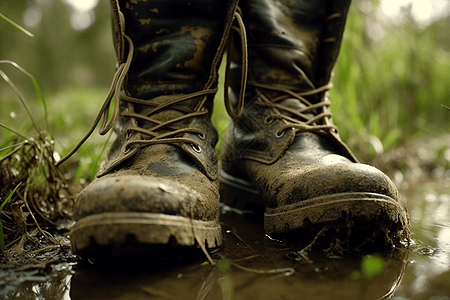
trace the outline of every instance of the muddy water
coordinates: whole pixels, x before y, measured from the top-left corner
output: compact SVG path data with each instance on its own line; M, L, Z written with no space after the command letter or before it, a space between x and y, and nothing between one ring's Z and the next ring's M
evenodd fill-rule
M220 250L211 254L216 263L213 268L204 255L192 255L170 261L157 261L122 265L119 269L115 260L105 265L90 261L83 261L75 265L58 265L44 274L29 272L14 282L19 286L6 285L9 291L4 290L0 295L8 294L5 299L122 299L292 299L393 299L398 300L415 299L450 300L450 179L439 179L411 186L402 193L407 200L412 223L413 245L406 251L393 251L389 253L376 253L354 258L326 257L314 253L309 256L309 261L298 252L304 246L287 244L269 239L263 233L261 216L222 207L222 219L225 241ZM378 262L374 267L379 271L371 274L364 266L367 261Z

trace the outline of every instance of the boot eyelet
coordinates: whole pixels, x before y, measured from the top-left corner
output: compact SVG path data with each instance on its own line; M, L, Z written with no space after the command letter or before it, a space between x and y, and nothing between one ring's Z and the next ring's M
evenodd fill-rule
M196 152L199 153L203 152L202 151L201 147L197 145L193 144L191 144L192 149Z
M202 140L204 140L206 136L205 135L204 133L198 133L198 137Z
M124 151L122 152L125 154L126 154L132 149L129 147L125 147Z
M280 138L284 136L285 132L285 130L281 130L283 131L277 131L275 134L275 136L276 138Z
M269 124L273 123L274 119L273 118L269 116L270 117L265 118L264 122L267 124Z
M127 140L131 138L132 134L131 132L127 132L125 136L125 137Z

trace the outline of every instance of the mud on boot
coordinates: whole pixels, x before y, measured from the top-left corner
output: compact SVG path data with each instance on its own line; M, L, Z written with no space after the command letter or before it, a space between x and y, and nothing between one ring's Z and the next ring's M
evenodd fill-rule
M264 227L267 234L273 237L309 242L326 228L338 229L340 236L345 230L345 237L340 237L348 246L348 251L370 243L372 247L386 247L401 246L409 239L409 219L396 187L386 175L376 168L359 163L346 145L341 141L337 128L333 123L327 92L331 87L330 80L331 72L338 55L348 9L350 1L271 1L251 0L240 3L248 41L248 57L241 54L242 45L239 36L232 36L227 54L226 102L232 120L223 143L222 158L222 169L220 173L222 201L234 206L244 207L264 207ZM248 80L243 79L240 74L248 65ZM245 97L240 97L241 83L245 82Z
M236 1L214 1L208 0L178 1L176 5L171 1L138 1L112 0L114 42L118 61L118 66L109 95L93 127L103 118L100 134L106 134L114 125L117 137L109 153L107 161L93 182L80 193L76 202L74 215L76 222L71 233L71 241L74 252L102 257L105 253L147 255L156 252L160 255L166 255L192 248L214 248L222 243L221 227L218 220L219 186L217 171L217 159L214 149L217 142L217 133L211 122L213 98L217 90L217 70L223 54L236 7ZM108 109L113 99L116 106L111 120L108 124Z

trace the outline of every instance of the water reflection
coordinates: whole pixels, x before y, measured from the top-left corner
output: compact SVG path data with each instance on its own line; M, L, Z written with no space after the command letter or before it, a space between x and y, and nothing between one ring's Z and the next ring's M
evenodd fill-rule
M73 273L72 268L72 264L66 263L62 263L53 267L52 270L47 270L47 273L41 272L36 270L28 271L19 271L9 272L10 270L0 270L0 299L10 300L15 299L41 299L70 300L69 293L70 280Z
M235 263L228 260L220 260L216 266L202 265L200 260L178 268L170 267L164 270L159 266L155 267L151 265L118 269L98 268L86 265L79 267L72 278L70 295L72 300L87 299L202 299L295 299L299 297L303 299L386 299L390 298L400 283L405 270L406 260L400 260L390 257L383 272L374 278L368 279L362 277L353 279L352 274L360 269L360 260L329 259L309 265L296 266L296 272L288 277L284 274L259 274L258 271L269 270L273 262L263 263L268 257L259 257L257 261L250 261ZM245 271L237 266L247 266Z
M411 249L410 256L410 263L406 271L404 281L395 295L392 299L396 300L419 299L450 300L450 250L450 194L449 179L422 182L416 189L410 191L406 195L411 212L411 218L413 237L415 244Z
M262 255L233 260L220 258L214 267L205 263L202 257L192 257L170 262L157 262L116 267L114 261L107 265L93 265L86 261L78 265L70 272L58 271L48 277L26 282L17 290L2 299L53 299L63 300L96 299L122 299L195 299L199 300L216 299L339 299L389 299L400 283L407 264L406 257L387 256L385 268L382 273L370 279L363 276L355 278L354 274L361 271L360 259L319 259L310 264L285 258L288 249L271 249L272 256ZM294 273L285 271L267 272L280 264L295 269ZM215 257L221 257L216 252Z

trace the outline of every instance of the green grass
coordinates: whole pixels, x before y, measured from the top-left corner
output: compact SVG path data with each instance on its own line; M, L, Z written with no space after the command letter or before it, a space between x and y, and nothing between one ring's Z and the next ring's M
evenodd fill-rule
M385 151L398 147L421 135L442 132L449 123L450 119L446 110L442 108L442 104L448 103L450 92L449 82L450 54L439 46L432 30L421 30L412 20L400 25L384 25L385 35L381 41L372 41L365 35L364 18L368 20L375 18L369 14L365 16L353 5L350 12L339 58L333 80L335 87L331 91L332 110L335 122L340 129L341 136L358 155L370 160L376 155L374 142L378 138L381 142Z
M49 102L53 103L52 108L52 119L49 126L54 133L56 144L56 150L61 158L64 156L85 136L93 122L95 117L106 97L108 90L103 88L93 88L89 89L79 86L69 86L49 97ZM92 135L69 161L63 164L61 168L65 169L67 165L77 164L77 168L73 179L76 183L80 180L92 180L97 172L107 150L108 141L111 139L112 132L105 137L100 136L96 130Z
M19 187L22 183L21 181L14 189L14 190L10 192L10 193L3 203L0 206L0 212L2 211L6 204L10 202L14 194ZM3 250L5 246L5 243L3 229L2 223L0 217L0 250Z
M5 138L0 141L0 204L0 214L6 218L0 221L0 248L4 254L0 262L1 266L12 266L19 262L14 260L20 255L12 256L8 251L13 248L17 251L21 250L27 252L23 245L27 242L34 243L36 247L44 246L46 242L53 244L58 243L51 234L42 229L42 227L54 226L57 218L69 217L73 205L71 193L62 173L55 166L54 140L47 130L42 129L42 124L48 129L46 101L35 78L15 62L0 59L0 77L6 83L19 106L23 117L22 122L23 127L16 129L9 124L0 123L0 130ZM37 121L36 107L28 105L33 102L26 98L7 73L2 69L6 66L10 66L31 81L34 87L39 104L44 108L44 118L42 122ZM24 187L18 190L23 183ZM5 247L5 239L8 243Z

